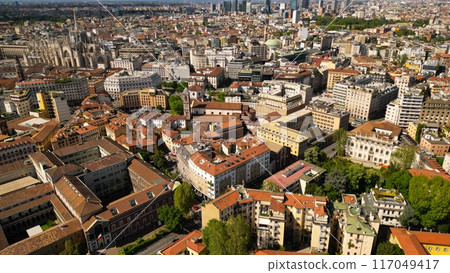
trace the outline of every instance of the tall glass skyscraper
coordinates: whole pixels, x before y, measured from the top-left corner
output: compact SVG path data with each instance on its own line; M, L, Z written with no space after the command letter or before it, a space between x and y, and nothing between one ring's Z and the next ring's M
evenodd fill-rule
M271 12L271 1L269 0L265 0L265 8L267 13L270 14Z
M297 10L298 7L297 0L290 0L290 9L293 10Z
M309 0L302 0L302 8L307 9L309 8Z
M232 12L237 12L238 10L238 0L232 0L232 4L231 9Z

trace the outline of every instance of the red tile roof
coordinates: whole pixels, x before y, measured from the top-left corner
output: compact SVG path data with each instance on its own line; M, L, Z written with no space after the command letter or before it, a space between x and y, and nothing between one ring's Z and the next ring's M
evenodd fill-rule
M189 248L195 252L198 253L202 252L206 247L207 246L202 243L198 241L202 236L202 232L198 230L195 230L190 233L182 238L181 238L176 242L170 245L161 251L161 254L166 255L177 255L184 251L187 248Z

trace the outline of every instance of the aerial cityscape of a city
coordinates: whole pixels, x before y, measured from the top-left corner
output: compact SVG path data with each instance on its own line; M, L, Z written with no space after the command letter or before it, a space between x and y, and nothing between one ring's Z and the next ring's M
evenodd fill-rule
M152 262L165 255L314 255L323 259L328 255L450 255L450 2L446 0L304 0L158 1L56 0L0 1L0 255L154 255ZM433 265L411 260L405 265L411 269L433 269ZM283 264L268 263L268 271L285 269Z

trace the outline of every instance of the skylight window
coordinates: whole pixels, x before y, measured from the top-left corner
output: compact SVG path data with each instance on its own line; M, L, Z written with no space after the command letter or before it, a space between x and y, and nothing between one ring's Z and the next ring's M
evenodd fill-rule
M133 207L137 205L137 201L135 199L131 199L130 201L129 199L129 202L132 208Z
M110 211L113 216L118 214L119 212L117 208L115 207L111 209L110 210Z

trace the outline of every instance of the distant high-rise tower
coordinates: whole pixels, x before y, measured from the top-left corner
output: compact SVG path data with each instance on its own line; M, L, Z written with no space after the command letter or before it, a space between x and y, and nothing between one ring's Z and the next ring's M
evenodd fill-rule
M335 13L337 12L338 2L337 0L333 0L331 6L331 10L334 14Z
M250 14L252 11L252 4L251 0L248 0L246 4L246 13Z
M271 1L269 0L265 0L265 8L267 13L270 14L271 12Z
M319 0L318 6L319 8L323 8L324 6L324 0Z
M246 12L246 8L247 2L246 0L243 0L240 6L240 11L245 13Z
M232 0L232 4L231 9L232 12L237 12L238 10L238 0Z
M309 8L309 0L302 0L302 8L307 9Z
M293 10L297 10L298 7L297 0L290 0L290 9Z
M225 1L223 2L224 12L226 13L231 11L231 5L232 7L231 1Z
M350 6L351 2L351 0L345 0L345 4L344 9L346 9Z

